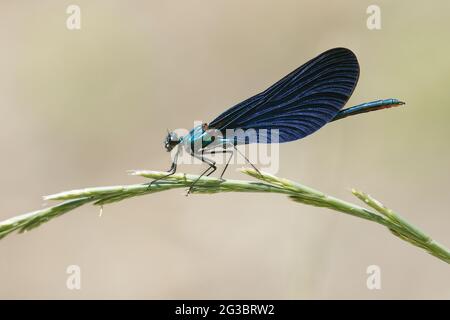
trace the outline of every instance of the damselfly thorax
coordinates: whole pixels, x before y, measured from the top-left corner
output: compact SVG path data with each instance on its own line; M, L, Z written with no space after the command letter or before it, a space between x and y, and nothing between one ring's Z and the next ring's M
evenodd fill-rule
M228 143L227 139L224 139L222 134L220 130L212 128L209 128L207 123L202 123L204 124L194 127L186 136L182 137L180 142L184 150L190 153L199 154L205 151L220 147L226 148Z

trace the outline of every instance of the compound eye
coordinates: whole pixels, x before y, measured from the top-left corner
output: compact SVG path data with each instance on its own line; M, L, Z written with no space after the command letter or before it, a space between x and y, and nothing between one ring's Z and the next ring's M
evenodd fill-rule
M172 132L170 135L170 141L178 141L179 139L176 133Z
M209 128L207 123L203 123L202 125L202 129L203 131L207 131L208 129Z

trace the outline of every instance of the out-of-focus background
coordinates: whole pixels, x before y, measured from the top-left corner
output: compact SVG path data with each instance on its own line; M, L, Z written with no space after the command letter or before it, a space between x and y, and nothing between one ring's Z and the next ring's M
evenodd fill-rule
M376 1L381 10L381 30L369 30L366 25L368 1L240 1L236 0L120 1L4 1L0 1L0 116L1 220L42 207L41 195L82 187L138 183L145 180L126 175L126 169L167 169L171 161L161 145L168 128L190 128L195 120L209 121L228 107L260 91L322 51L338 46L349 47L357 54L361 68L359 83L348 105L389 97L405 100L407 107L376 112L333 123L306 139L280 146L280 176L291 178L338 197L357 203L349 191L353 186L370 193L445 244L450 246L450 143L450 84L449 1ZM85 206L26 234L10 236L0 241L0 298L272 298L289 299L322 298L392 299L397 298L450 298L450 268L445 263L394 237L381 226L325 209L303 206L276 195L244 194L194 195L186 198L182 189L106 205L101 219L97 207ZM81 30L66 29L67 7L73 3L81 7ZM382 290L368 290L366 269L370 264L381 267ZM81 269L81 290L67 290L67 266L78 265ZM199 173L203 167L183 165L181 172ZM246 178L233 169L228 176Z

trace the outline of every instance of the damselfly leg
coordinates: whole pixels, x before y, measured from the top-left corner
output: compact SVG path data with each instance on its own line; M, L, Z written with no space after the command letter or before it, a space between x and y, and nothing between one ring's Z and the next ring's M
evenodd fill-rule
M225 166L220 175L219 179L223 181L223 177L234 155L235 151L239 153L243 157L247 163L251 165L254 170L261 176L262 175L259 169L249 161L249 159L240 151L237 148L234 144L228 144L221 150L202 150L201 155L195 154L191 155L196 158L209 165L209 166L191 185L188 190L187 195L191 193L196 183L204 176L209 176L217 170L216 162L203 156L205 154L212 154L210 155L219 154L232 154L228 158L226 162ZM230 150L226 149L226 146L233 146L234 150Z
M224 150L218 150L206 151L202 153L205 154L212 154L210 155L219 154L231 154L228 158L226 162L225 166L221 173L219 178L220 180L224 180L223 177L224 174L229 165L230 162L233 157L234 153L234 151L232 150L222 149ZM208 176L213 173L211 172L206 175Z
M163 176L148 183L147 189L149 189L155 182L166 179L168 177L176 173L177 166L177 162L180 151L180 149L178 149L174 157L172 164L170 168L167 172L167 174Z
M234 149L242 156L243 156L243 157L247 163L251 165L254 170L262 177L262 175L260 171L254 164L250 162L248 158L240 151L237 149L236 145L233 144Z
M196 158L209 165L209 167L193 182L190 186L186 195L186 196L190 194L192 191L195 185L202 177L206 175L207 176L211 175L212 173L216 171L217 167L216 166L216 162L210 159L203 157L203 155L200 155L193 153L191 155Z

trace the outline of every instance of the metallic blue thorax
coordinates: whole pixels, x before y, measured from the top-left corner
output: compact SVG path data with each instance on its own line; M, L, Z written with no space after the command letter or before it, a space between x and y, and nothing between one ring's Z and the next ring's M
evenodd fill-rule
M200 125L193 128L186 136L182 137L182 142L184 149L185 149L191 152L197 153L199 150L207 148L212 148L216 146L226 144L227 140L222 138L220 131L212 129L207 129L206 131L202 125Z

